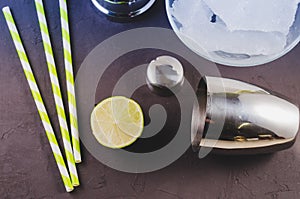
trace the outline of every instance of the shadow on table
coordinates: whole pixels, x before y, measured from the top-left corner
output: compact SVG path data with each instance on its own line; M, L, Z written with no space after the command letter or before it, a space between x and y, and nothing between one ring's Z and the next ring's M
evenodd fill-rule
M207 168L222 169L220 170L227 169L244 169L256 167L259 167L265 164L270 161L271 161L272 158L276 156L276 153L263 154L253 155L222 155L210 153L205 157L201 159L198 158L198 156L197 152L193 152L191 148L186 151L186 153L178 160L181 164L185 164L190 167Z

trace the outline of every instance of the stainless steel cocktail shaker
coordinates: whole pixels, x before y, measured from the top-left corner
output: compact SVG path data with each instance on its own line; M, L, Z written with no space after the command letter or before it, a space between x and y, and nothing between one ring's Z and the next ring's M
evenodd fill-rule
M197 93L198 103L195 103L193 110L191 139L193 148L197 151L202 147L211 148L217 153L238 154L253 154L274 152L280 150L285 149L293 145L299 128L299 110L297 106L265 89L240 81L230 79L214 77L203 77L199 84Z

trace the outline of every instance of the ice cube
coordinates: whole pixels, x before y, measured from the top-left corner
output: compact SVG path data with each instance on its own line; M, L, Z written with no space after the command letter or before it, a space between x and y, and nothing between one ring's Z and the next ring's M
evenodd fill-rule
M227 26L230 31L239 30L263 31L268 32L280 32L286 35L288 34L290 28L294 22L295 16L300 0L222 0L224 1L216 0L204 0L208 7L225 22Z
M230 30L219 16L215 16L214 23L210 22L214 14L206 4L201 0L197 0L197 4L190 3L196 0L178 0L175 1L172 13L175 18L183 25L180 30L181 33L190 40L193 40L198 47L208 52L222 51L230 53L253 55L268 55L278 53L284 49L286 42L286 36L280 32L268 32L253 30L249 31L241 30ZM183 2L180 4L176 4L176 2Z
M194 42L203 49L204 49L208 52L222 51L224 52L236 54L259 55L268 55L275 54L283 50L285 46L286 42L286 38L284 34L280 33L272 32L250 31L235 31L231 32L222 25L221 24L209 25L206 28L200 27L195 24L195 26L184 27L181 31L185 35L190 38L193 38Z
M209 8L206 6L205 8L205 5L202 0L175 0L172 6L171 10L171 14L175 17L177 21L186 26L188 26L190 22L192 22L197 19L194 18L195 13L196 14L202 18L209 19L209 17L213 14ZM198 22L200 23L204 20L202 20ZM202 9L197 9L200 8Z

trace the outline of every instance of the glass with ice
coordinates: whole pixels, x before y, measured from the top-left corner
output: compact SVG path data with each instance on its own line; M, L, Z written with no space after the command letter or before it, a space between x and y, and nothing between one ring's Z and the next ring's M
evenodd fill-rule
M263 64L274 60L282 56L288 52L298 44L300 40L300 17L299 6L300 0L228 0L224 1L214 0L167 0L166 3L169 20L173 29L181 40L192 50L201 56L214 62L231 66L251 66Z

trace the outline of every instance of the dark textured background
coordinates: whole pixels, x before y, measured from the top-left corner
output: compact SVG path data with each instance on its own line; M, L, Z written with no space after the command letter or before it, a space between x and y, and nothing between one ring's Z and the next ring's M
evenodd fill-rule
M127 174L110 169L94 159L82 146L83 163L78 166L82 185L70 194L66 193L63 186L53 157L19 61L2 15L0 15L0 181L0 198L105 198L124 199L141 198L229 198L300 198L300 144L298 140L293 148L272 155L241 157L225 157L211 155L200 161L190 149L178 160L171 165L159 171L145 174ZM88 0L74 0L69 2L70 18L75 70L77 71L85 57L97 44L115 34L128 29L147 26L169 27L164 7L164 1L159 0L149 12L129 23L115 23L106 19L103 15L99 15ZM223 76L236 78L274 90L287 96L296 103L300 104L300 61L298 57L300 53L300 44L294 50L279 60L262 66L249 68L236 68L221 66L219 68ZM33 0L0 0L0 7L7 5L11 7L35 73L56 132L59 130L55 113L55 109L50 87L50 82L45 62L35 9ZM61 80L64 80L62 49L58 5L58 1L44 0L56 59ZM61 86L65 91L65 84Z

